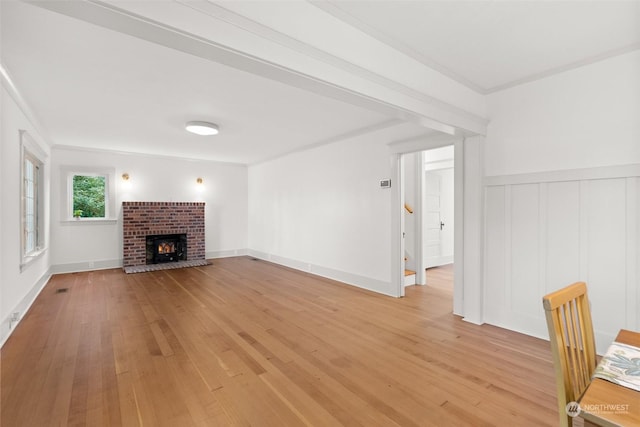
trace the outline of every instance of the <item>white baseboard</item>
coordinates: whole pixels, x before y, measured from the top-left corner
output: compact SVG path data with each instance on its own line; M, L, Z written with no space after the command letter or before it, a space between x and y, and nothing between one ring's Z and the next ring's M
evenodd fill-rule
M32 305L37 297L48 282L52 275L51 268L43 274L24 297L8 314L0 323L0 348L3 346ZM18 321L12 322L11 319L13 313L19 313Z
M123 259L118 259L91 261L52 265L50 269L52 274L57 274L72 273L107 269L118 268L123 268ZM237 256L243 256L248 254L248 249L244 248L242 249L238 249L218 251L212 251L206 252L205 257L207 259L223 258Z
M313 274L378 293L390 296L395 296L390 282L380 280L322 266L304 262L259 251L248 249L248 255L253 257L298 270Z
M429 268L441 266L451 264L454 262L453 255L448 255L450 256L444 256L440 257L435 261L433 263Z
M88 271L101 270L115 268L122 268L123 264L122 259L115 259L111 260L104 260L83 262L52 265L50 269L52 274L59 274L81 272Z
M207 259L225 258L239 256L244 256L248 255L248 249L245 248L241 249L226 250L218 251L210 251L206 252L205 257Z

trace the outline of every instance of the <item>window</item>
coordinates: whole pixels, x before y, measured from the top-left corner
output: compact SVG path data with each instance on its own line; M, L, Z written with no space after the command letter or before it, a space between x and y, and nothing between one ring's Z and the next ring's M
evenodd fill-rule
M72 208L74 217L97 218L106 218L106 210L105 202L107 198L106 186L107 176L101 175L73 175L72 180Z
M22 161L21 166L21 176L22 180L21 197L22 201L21 205L22 231L21 245L22 255L22 267L27 264L44 250L44 207L45 203L44 196L44 161L45 155L26 131L20 131Z
M40 176L41 162L26 150L24 157L23 172L23 210L24 214L23 219L24 249L25 255L29 255L39 249L38 241L41 234L38 226L40 197Z
M76 220L95 221L114 220L115 216L114 169L97 167L71 166L63 166L61 173L61 179L66 202L63 206L62 219L66 221Z

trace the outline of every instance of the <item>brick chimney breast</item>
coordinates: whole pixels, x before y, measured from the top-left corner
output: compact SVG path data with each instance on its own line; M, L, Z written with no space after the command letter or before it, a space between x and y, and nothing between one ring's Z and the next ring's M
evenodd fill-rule
M205 202L122 202L123 233L123 267L146 265L146 236L153 235L187 234L187 252L188 260L205 260Z

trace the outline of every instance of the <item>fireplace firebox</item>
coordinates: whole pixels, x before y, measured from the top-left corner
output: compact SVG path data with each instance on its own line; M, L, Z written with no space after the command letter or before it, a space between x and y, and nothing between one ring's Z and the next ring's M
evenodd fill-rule
M187 234L169 234L167 235L150 235L146 236L146 264L155 264L169 262L174 262L187 260Z

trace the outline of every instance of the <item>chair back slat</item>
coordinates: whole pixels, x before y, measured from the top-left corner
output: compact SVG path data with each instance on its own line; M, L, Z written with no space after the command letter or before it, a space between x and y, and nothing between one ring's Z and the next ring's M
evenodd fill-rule
M591 381L591 377L596 366L595 340L585 282L578 282L543 297L543 304L546 316L555 368L561 426L570 426L572 418L568 417L565 406L570 402L577 401Z

